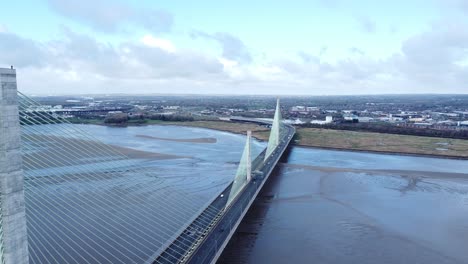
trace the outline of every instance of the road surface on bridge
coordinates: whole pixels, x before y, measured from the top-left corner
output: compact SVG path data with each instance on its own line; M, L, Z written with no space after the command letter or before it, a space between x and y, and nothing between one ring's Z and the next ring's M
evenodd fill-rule
M227 208L225 208L232 185L231 183L221 194L217 196L205 210L188 225L185 229L156 259L153 263L214 263L218 258L234 233L247 211L273 170L276 165L287 148L295 133L294 127L283 124L279 144L265 161L264 158L266 149L258 155L252 163L253 179L244 188ZM270 125L270 123L266 121L255 119L244 119L241 121Z

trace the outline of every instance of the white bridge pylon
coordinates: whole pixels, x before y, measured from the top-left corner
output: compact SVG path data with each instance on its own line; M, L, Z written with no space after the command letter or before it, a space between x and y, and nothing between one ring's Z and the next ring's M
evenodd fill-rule
M252 170L251 147L251 131L247 131L247 140L245 146L235 178L232 184L231 190L228 198L227 205L228 206L245 186L250 182L252 178L251 173L252 175Z
M282 118L280 108L280 101L278 98L274 117L272 125L267 148L264 160L266 160L271 154L279 144Z

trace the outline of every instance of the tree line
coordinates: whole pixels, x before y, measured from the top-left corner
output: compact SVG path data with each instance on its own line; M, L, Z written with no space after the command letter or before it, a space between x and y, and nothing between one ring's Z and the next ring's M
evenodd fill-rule
M126 113L112 113L114 114L109 114L104 118L104 123L109 124L116 124L123 125L130 122L133 123L144 123L148 120L175 121L173 122L190 121L194 121L194 118L192 116L184 115L179 115L171 114L173 115L156 114L146 115L130 116Z

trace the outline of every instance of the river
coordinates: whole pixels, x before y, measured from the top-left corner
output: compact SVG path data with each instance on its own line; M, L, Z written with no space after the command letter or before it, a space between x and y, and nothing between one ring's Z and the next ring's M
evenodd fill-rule
M224 263L468 263L468 161L421 157L377 154L293 147L287 161L279 165L232 240L219 262ZM142 155L138 159L152 165L161 177L177 180L178 186L187 192L195 193L207 201L221 190L233 179L245 141L245 136L207 129L170 126L113 127L88 125L73 125L105 143L123 148L164 155L164 160ZM253 141L253 149L256 154L265 146L265 142Z

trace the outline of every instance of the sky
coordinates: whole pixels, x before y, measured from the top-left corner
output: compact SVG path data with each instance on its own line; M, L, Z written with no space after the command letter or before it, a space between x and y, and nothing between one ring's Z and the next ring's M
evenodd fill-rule
M18 89L24 93L40 95L81 94L112 94L116 93L137 94L246 94L297 95L334 95L436 93L468 94L468 0L394 0L390 1L350 0L294 0L286 1L256 0L219 1L93 0L20 0L3 2L0 9L0 67L14 66L17 70Z

